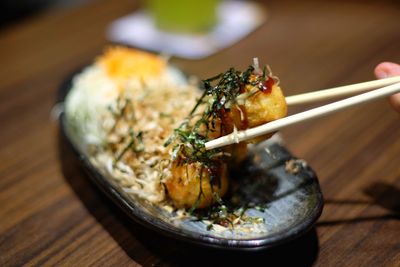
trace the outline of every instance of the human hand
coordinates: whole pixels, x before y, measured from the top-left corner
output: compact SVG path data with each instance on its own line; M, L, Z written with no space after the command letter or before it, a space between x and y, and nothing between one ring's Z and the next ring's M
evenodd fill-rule
M396 76L400 76L400 65L395 63L388 62L384 62L377 65L374 71L376 77L379 79ZM389 97L389 101L393 108L399 112L400 112L400 92Z

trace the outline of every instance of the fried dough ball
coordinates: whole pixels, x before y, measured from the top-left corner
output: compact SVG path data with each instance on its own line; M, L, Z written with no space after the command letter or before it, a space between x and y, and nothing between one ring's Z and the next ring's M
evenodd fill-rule
M259 125L275 120L285 117L287 113L287 107L285 99L281 89L278 85L274 84L270 91L265 92L259 91L253 95L247 98L244 104L245 110L247 116L248 128L252 128ZM248 92L255 87L247 85L245 90Z
M165 182L168 194L173 201L176 207L181 208L190 208L194 207L199 208L204 208L209 206L215 202L213 195L213 192L217 193L219 197L223 197L228 188L227 165L222 163L217 169L213 170L210 169L198 162L194 163L181 163L176 160L172 164L171 173L172 171L172 177ZM202 191L200 195L200 186Z
M272 77L267 76L266 81L259 83L257 81L257 76L253 74L250 79L250 82L257 82L257 85L250 84L246 84L242 90L235 103L227 109L222 110L219 118L214 123L214 131L208 135L210 139L214 139L231 133L235 130L245 130L251 128L285 117L287 113L287 106L285 98L280 87Z
M239 111L236 109L232 109L222 116L222 124L220 119L215 119L214 127L212 127L210 122L209 128L209 132L207 133L207 137L211 140L233 132L235 124L238 130L242 130L247 129L241 126L241 117ZM243 143L229 145L223 148L223 151L230 155L229 164L232 165L239 163L246 158L247 154L247 145L244 141ZM199 132L204 135L207 127L201 127Z
M240 105L233 107L230 113L231 119L239 130L243 130L254 127L285 117L287 113L287 106L285 98L280 87L274 83L270 88L265 91L260 90L251 85L245 86L244 94L251 94L244 101L243 105ZM274 134L272 133L249 140L248 143L257 143L269 138Z
M218 110L214 110L213 117L208 118L207 124L200 125L197 130L200 135L205 136L209 139L214 139L233 132L247 129L284 117L287 112L287 107L284 95L282 93L281 89L272 77L253 74L246 84L240 87L240 94L235 96L234 100ZM223 148L223 153L229 153L231 156L229 161L220 164L217 172L211 170L207 168L200 162L190 163L186 163L182 160L176 159L172 164L171 172L172 176L165 184L169 195L177 208L204 208L209 206L215 202L213 193L217 193L219 197L223 197L226 192L228 187L227 166L237 166L247 155L247 142L242 142ZM252 142L257 142L268 138L268 136L262 136L249 141ZM190 158L190 153L186 153L184 158ZM214 182L217 178L219 183Z

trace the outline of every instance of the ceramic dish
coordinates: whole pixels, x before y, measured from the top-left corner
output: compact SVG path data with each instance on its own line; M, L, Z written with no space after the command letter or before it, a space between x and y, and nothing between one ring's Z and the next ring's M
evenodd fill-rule
M323 199L316 175L310 167L302 160L296 159L275 137L269 140L253 147L246 161L235 171L236 175L232 179L233 195L240 197L240 203L252 203L253 208L248 208L246 214L264 219L260 230L238 232L234 230L220 232L209 229L204 222L192 218L176 219L176 215L147 202L138 197L128 195L101 170L95 167L90 161L89 157L79 149L80 145L73 140L80 140L74 134L63 113L60 114L60 126L66 140L72 147L91 180L120 208L133 220L161 234L183 241L199 245L222 249L243 250L252 250L272 247L298 237L308 231L314 224L322 212ZM72 78L65 81L59 89L57 102L62 104L72 85Z

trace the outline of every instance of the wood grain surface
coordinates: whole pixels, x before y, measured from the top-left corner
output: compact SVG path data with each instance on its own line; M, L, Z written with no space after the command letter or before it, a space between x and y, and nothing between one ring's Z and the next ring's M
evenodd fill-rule
M315 228L302 238L274 249L255 253L222 252L189 246L160 236L133 223L123 214L90 183L78 165L72 153L60 137L57 122L51 120L50 111L54 103L57 88L69 73L92 60L107 44L105 37L106 26L114 19L134 11L139 4L132 0L96 1L79 7L43 13L1 30L0 39L0 266L50 266L54 265L75 266L218 266L241 265L292 266L400 266L400 116L392 110L384 99L286 129L283 133L288 147L295 155L308 161L318 174L326 202L323 213ZM193 61L173 59L174 63L189 73L205 78L233 66L244 69L255 55L263 62L269 64L281 79L281 83L287 95L374 79L372 70L377 63L387 60L400 62L400 6L398 1L271 1L264 3L269 13L267 22L247 38L222 52L203 60ZM291 114L312 106L291 108Z

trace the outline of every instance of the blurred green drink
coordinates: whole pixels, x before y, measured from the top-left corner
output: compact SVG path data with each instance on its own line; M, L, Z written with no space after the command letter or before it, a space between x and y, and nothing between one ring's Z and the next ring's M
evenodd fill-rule
M147 8L154 19L157 26L162 30L174 32L182 32L199 33L209 31L217 22L217 7L220 0L146 0L145 3Z

